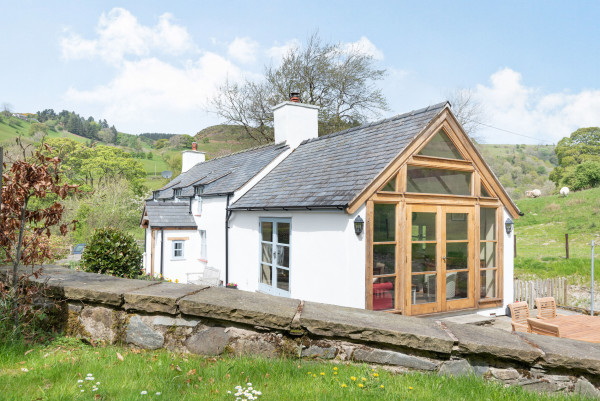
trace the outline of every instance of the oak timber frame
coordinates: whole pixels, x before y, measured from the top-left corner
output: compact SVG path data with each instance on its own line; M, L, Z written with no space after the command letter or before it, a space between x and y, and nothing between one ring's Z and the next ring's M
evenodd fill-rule
M427 314L462 309L474 309L503 306L504 209L514 218L518 218L519 210L500 184L449 109L445 108L428 125L384 170L349 204L348 213L354 213L362 204L366 204L366 248L365 301L366 309L373 309L373 242L374 204L395 204L395 273L384 278L394 280L394 308L386 311L408 315ZM469 217L469 281L469 296L461 300L446 301L444 280L437 280L437 302L423 305L411 305L411 262L410 258L411 236L410 216L413 210L435 210L437 219L437 277L446 277L445 265L440 262L445 251L445 226L441 219L447 213L466 213ZM471 195L451 195L416 193L407 193L407 166L415 166L467 172L471 173ZM481 298L480 243L480 208L495 209L496 232L495 237L495 297ZM464 160L417 155L422 149L440 130L445 133ZM394 177L396 192L385 192L381 190ZM490 196L484 198L481 193L482 185Z

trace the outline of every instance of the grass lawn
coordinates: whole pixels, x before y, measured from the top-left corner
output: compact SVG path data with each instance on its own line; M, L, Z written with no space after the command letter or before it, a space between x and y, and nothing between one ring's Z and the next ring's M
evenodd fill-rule
M420 373L394 374L364 365L342 363L338 364L288 359L236 358L230 357L209 358L171 353L167 351L139 351L116 347L91 347L74 339L60 338L48 346L29 348L13 345L9 346L0 344L0 387L3 400L206 400L235 400L236 386L249 387L261 392L258 400L431 400L577 400L583 398L532 394L515 387L508 388L473 377L453 379ZM98 390L92 391L94 385Z
M539 259L535 258L517 257L515 260L515 277L522 279L530 279L532 274L538 278L568 277L570 285L576 282L588 285L591 281L591 258L574 258L568 259L553 257L546 257ZM600 282L600 264L596 258L594 277L596 282Z

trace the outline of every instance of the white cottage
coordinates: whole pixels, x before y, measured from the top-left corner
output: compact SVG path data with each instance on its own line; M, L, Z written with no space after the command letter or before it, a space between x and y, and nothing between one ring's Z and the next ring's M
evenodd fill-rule
M413 315L463 310L502 314L513 298L512 280L513 276L512 220L521 214L452 114L448 103L442 103L374 123L321 137L317 135L318 107L295 102L285 102L274 108L275 144L195 164L147 202L142 224L147 228L146 266L148 271L157 273L159 264L165 276L185 281L187 273L195 272L207 265L221 269L223 282L236 282L240 289L339 305Z

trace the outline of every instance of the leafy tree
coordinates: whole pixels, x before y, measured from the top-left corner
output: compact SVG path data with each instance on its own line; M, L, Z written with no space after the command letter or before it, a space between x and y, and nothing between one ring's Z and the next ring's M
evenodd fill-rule
M319 134L326 134L359 124L387 109L387 103L380 89L374 84L383 79L386 70L376 69L373 57L364 53L360 48L348 48L339 43L333 44L323 43L317 34L313 34L302 47L292 48L284 57L280 66L266 66L263 80L256 82L248 80L241 84L226 81L219 89L212 102L217 114L230 123L243 126L247 136L259 142L268 142L273 140L273 117L271 108L280 102L288 100L290 92L299 92L301 100L306 103L320 106L319 117Z
M592 161L586 161L579 165L567 168L561 179L559 184L562 186L566 186L575 191L592 188L600 186L600 162Z
M167 139L160 139L158 140L157 140L154 147L158 150L159 149L161 149L169 145L169 140Z
M0 245L4 262L12 264L12 289L10 298L12 302L12 313L15 331L19 333L20 316L24 314L26 306L21 303L23 279L19 280L18 272L21 265L33 267L51 258L52 255L48 240L51 234L50 228L59 225L61 235L66 235L68 225L61 222L65 207L57 200L63 200L77 189L76 185L63 184L59 173L61 160L57 157L46 157L39 148L30 159L26 157L26 149L17 138L18 143L22 150L23 158L14 161L7 172L2 175L2 184L0 218ZM46 150L50 151L49 145L44 145Z
M44 134L44 135L47 134L48 128L45 124L41 123L32 123L29 128L27 135L29 136L33 136L37 133L40 132Z
M555 152L558 159L558 166L550 173L550 178L557 186L566 185L567 181L572 183L578 181L573 181L576 175L575 171L578 165L587 162L600 162L600 128L596 127L590 127L588 128L581 128L572 133L570 137L566 137L560 140L555 148Z
M142 253L132 236L111 227L97 229L84 250L81 261L82 264L86 270L99 273L113 275L120 277L133 278L142 273Z
M194 140L193 136L187 135L175 135L168 140L171 147L178 148L190 149Z

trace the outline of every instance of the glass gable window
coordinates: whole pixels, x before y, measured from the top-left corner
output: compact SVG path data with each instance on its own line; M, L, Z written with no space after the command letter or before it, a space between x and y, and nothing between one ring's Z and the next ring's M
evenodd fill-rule
M411 166L407 166L407 192L420 193L442 194L451 195L471 195L471 179L472 173L468 172L430 168Z
M395 192L396 190L396 176L395 176L391 178L381 190L381 191L386 192Z
M423 148L417 155L463 160L463 158L459 152L444 131L440 130Z
M484 197L491 197L491 196L482 183L481 185L481 196Z

